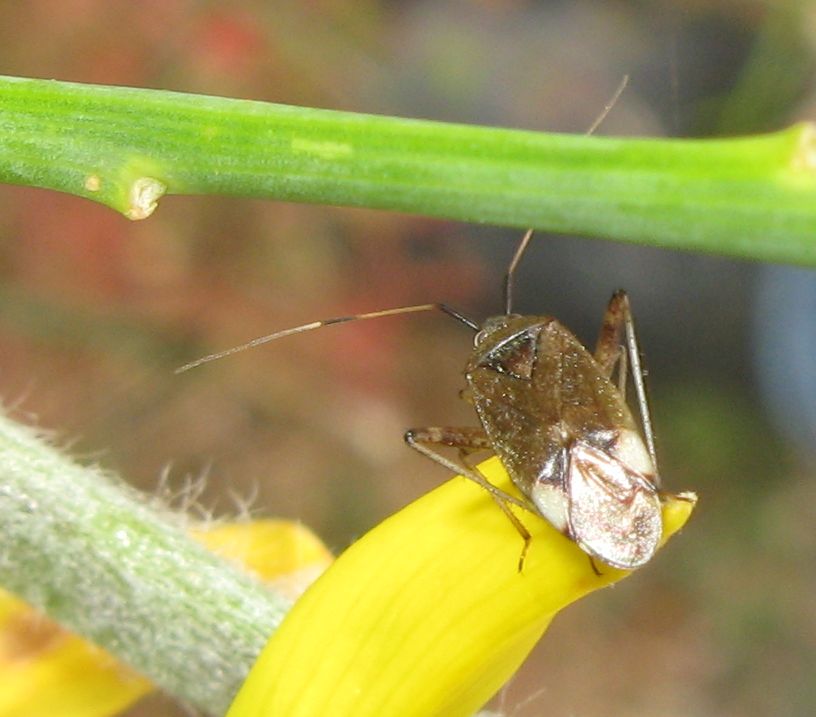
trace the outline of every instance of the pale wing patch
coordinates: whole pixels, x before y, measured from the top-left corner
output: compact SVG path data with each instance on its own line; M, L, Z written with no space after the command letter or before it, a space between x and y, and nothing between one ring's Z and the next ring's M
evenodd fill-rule
M532 487L530 498L542 516L559 531L568 532L568 522L567 499L562 488L551 483L538 482Z
M614 449L614 453L623 463L627 467L646 476L655 475L656 471L655 467L651 459L641 438L636 431L629 429L624 429L619 431L617 441Z
M570 451L570 463L567 480L570 531L575 542L589 554L612 566L624 569L633 569L646 563L654 554L662 533L661 507L656 488L641 474L631 469L620 461L593 447L578 442Z

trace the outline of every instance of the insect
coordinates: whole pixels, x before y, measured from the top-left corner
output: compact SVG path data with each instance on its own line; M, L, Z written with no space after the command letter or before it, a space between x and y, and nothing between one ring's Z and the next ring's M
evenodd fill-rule
M620 290L613 295L607 307L594 355L589 352L568 329L551 316L523 316L512 312L513 275L533 232L529 230L520 243L504 278L505 314L487 319L481 326L444 304L423 304L317 321L254 339L248 343L204 357L179 368L179 372L222 357L281 338L333 324L431 310L442 311L475 331L474 348L464 370L467 386L462 396L475 407L481 426L468 428L436 427L411 429L404 434L408 445L453 472L465 475L489 492L525 541L518 566L520 571L532 536L510 506L515 506L542 516L591 557L616 568L631 569L644 565L656 551L662 532L660 489L654 443L636 337L627 294ZM518 498L492 485L468 459L476 451L492 451L498 456L523 498ZM627 405L624 392L631 371L640 410L642 434ZM458 461L444 456L438 447L458 448Z

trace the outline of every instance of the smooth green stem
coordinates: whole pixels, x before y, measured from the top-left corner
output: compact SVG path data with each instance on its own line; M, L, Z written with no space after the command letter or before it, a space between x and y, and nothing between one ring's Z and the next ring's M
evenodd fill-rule
M28 428L0 415L0 585L139 670L162 688L210 714L223 714L261 649L288 609L289 603L187 537L177 516L158 510L137 493L95 468L83 467L70 460Z
M0 77L0 181L57 189L99 201L135 219L148 217L161 194L224 194L387 209L469 221L528 227L767 260L816 265L816 155L813 126L805 123L773 134L737 139L697 140L629 139L550 134L419 121L167 92Z

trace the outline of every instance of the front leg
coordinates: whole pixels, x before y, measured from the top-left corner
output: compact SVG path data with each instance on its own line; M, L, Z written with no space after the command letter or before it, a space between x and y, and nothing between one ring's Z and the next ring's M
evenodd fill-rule
M467 462L466 456L474 451L492 450L492 445L482 428L427 427L407 430L404 437L407 444L422 454L456 474L460 474L474 482L487 491L508 518L524 541L523 547L519 560L518 570L521 572L531 539L530 533L510 508L510 503L531 512L537 512L530 504L504 491L490 483L478 469ZM445 446L459 449L459 462L452 460L438 452L433 446Z

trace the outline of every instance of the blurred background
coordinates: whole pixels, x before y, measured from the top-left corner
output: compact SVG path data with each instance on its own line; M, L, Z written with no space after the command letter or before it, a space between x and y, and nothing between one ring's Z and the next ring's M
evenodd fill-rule
M210 197L166 197L150 220L135 224L93 203L48 191L0 186L0 396L16 415L71 438L76 454L92 457L148 492L156 492L163 474L170 493L206 475L201 510L227 516L251 497L254 512L303 520L338 551L384 517L445 479L445 471L403 446L402 432L417 425L474 425L475 415L458 398L471 332L439 315L406 316L331 328L281 341L177 377L172 369L188 360L271 331L322 318L415 303L445 301L478 320L501 310L501 280L519 232L379 212ZM619 286L629 290L644 351L664 484L671 490L697 490L701 503L688 529L635 578L577 604L558 618L527 664L493 706L507 716L809 715L816 713L816 485L813 456L816 434L816 283L811 272L540 233L519 268L516 305L521 312L554 314L592 346L606 302ZM816 8L813 3L727 0L586 1L480 0L281 0L277 2L33 0L5 4L0 33L0 73L179 90L374 113L580 133L589 127L626 74L630 84L598 133L620 135L710 136L769 131L813 116L816 99ZM128 715L184 714L166 698L152 697Z

